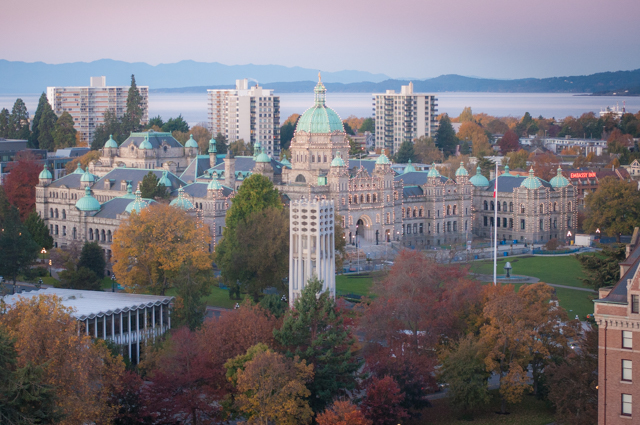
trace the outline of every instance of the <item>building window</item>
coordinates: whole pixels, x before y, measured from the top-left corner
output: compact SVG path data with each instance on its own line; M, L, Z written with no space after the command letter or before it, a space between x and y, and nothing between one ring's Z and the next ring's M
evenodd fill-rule
M63 236L64 236L68 235L66 233L66 226L62 226L62 232Z
M55 235L58 235L59 233L59 229L58 225L55 225Z
M632 412L632 395L630 394L622 394L621 397L621 414L627 416L631 416Z
M524 230L525 228L525 220L523 219L521 219L521 223L520 224L521 230Z
M484 204L484 210L488 210L488 203L485 199Z
M640 296L638 295L632 295L632 310L631 308L632 313L640 313Z
M539 226L540 230L544 230L544 224L543 219L540 219L539 222Z
M632 331L622 331L622 348L632 349L632 339L633 339L632 335Z
M525 212L525 208L524 204L521 204L521 208L519 209L521 209L521 213L524 214Z
M488 217L486 216L484 216L484 226L487 227L488 225Z
M513 218L509 218L509 228L513 228Z
M423 224L424 223L420 223L419 226L419 233L422 234L423 234L423 229L424 231Z
M509 212L513 212L513 204L511 201L509 204Z
M622 380L625 381L631 382L632 380L632 360L627 360L623 359L622 362Z

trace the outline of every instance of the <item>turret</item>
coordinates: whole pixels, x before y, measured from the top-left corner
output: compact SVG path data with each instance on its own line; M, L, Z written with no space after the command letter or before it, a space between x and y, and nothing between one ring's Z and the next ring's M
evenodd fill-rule
M193 138L192 134L190 134L190 137L185 144L184 149L185 147L185 155L189 158L194 158L197 156L198 152L198 145L196 141Z
M48 186L52 181L52 175L45 164L42 171L40 172L39 177L39 185L42 186Z
M117 143L112 137L112 135L110 135L109 139L105 144L103 150L103 155L106 157L113 157L117 155L118 148L118 144Z
M255 165L253 169L253 173L258 173L268 178L273 181L274 174L272 165L271 160L268 155L262 151L255 157Z
M224 160L225 166L225 185L235 190L235 158L233 154L232 150L229 149Z
M208 150L210 162L210 167L214 167L216 165L217 161L217 152L216 141L212 136L212 138L209 142L209 148Z

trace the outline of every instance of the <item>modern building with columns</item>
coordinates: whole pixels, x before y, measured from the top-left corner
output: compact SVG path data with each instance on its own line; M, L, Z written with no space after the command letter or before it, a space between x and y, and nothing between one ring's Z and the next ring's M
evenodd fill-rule
M166 333L171 327L171 305L173 297L97 291L54 288L48 288L39 290L6 296L4 300L9 306L17 302L19 298L34 297L41 295L59 296L62 305L73 309L72 316L78 320L78 333L83 333L93 338L98 338L110 341L122 347L122 351L135 365L139 362L141 347L148 340L152 340Z
M329 200L315 201L292 201L290 208L290 245L289 268L289 301L292 306L295 299L299 297L309 279L316 277L323 282L323 292L329 292L331 296L335 298L335 267L334 202Z

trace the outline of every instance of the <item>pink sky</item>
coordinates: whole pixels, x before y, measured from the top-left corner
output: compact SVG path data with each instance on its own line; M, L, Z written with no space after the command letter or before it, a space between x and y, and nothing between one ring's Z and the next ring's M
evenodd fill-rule
M302 0L241 1L93 0L27 0L4 2L0 18L0 34L4 41L0 59L60 63L110 58L132 62L169 63L187 59L228 64L275 64L306 67L331 71L354 69L386 74L392 77L426 78L448 73L495 78L539 77L584 74L603 71L640 68L640 0L537 0L455 0L451 1L413 0L329 0L313 2Z

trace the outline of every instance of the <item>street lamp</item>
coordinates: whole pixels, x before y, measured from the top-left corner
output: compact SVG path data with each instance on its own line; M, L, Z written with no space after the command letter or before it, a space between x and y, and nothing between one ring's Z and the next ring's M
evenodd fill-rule
M112 287L112 292L115 292L116 277L115 274L113 274L111 275Z
M49 260L49 273L51 278L52 276L51 268L52 266L52 262L50 258Z
M570 230L567 233L567 242L571 242L568 240L571 238L572 234Z
M601 232L599 228L597 228L596 231L596 239L600 240L598 239L600 239L600 234Z
M45 263L45 259L44 257L46 253L47 252L45 248L43 247L41 251L40 251L42 255L42 261L43 265Z

